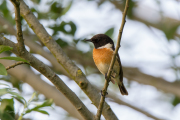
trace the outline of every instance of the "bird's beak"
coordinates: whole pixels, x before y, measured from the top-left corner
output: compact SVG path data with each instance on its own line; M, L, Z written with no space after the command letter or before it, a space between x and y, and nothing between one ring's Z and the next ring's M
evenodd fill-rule
M91 39L87 39L83 41L92 42Z

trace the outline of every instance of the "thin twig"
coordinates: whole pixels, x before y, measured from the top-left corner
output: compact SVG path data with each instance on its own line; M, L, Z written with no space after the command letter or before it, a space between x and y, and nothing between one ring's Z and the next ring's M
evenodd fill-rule
M100 120L101 114L102 114L103 106L105 99L105 95L110 81L109 79L114 65L115 59L119 49L120 45L120 43L121 39L124 26L126 21L125 19L127 12L128 8L129 0L126 0L126 3L125 8L123 14L121 26L120 28L118 37L117 42L116 48L112 59L111 62L109 69L107 73L107 81L106 79L105 84L103 88L102 93L103 95L101 97L97 112L96 116L95 117L96 120Z
M17 33L18 47L18 51L20 55L24 53L25 48L23 36L21 24L20 11L20 4L19 0L11 0L11 1L13 4L15 8L15 17L16 25Z
M14 64L7 67L6 66L6 70L8 70L22 64L29 64L29 63L21 61L15 63Z

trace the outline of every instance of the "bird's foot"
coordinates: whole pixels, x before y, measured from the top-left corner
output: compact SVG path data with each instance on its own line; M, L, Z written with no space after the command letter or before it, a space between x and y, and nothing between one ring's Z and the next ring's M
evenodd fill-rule
M108 96L108 92L105 92L105 95L104 95L102 90L101 89L101 94L104 98L107 94Z
M107 81L108 76L107 78L107 73L105 73L105 78ZM112 75L110 77L114 78L116 77Z

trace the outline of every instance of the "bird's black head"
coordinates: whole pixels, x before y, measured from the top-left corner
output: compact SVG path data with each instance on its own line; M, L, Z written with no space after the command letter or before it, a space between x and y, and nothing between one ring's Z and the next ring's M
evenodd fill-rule
M94 36L90 39L84 41L87 41L92 42L94 45L96 49L105 48L112 48L114 51L114 44L112 39L108 36L104 34L98 34Z

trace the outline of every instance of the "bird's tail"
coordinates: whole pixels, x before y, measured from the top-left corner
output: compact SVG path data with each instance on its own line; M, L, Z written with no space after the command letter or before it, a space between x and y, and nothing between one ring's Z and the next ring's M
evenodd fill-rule
M120 85L118 85L121 93L123 95L128 95L128 93L123 83Z

